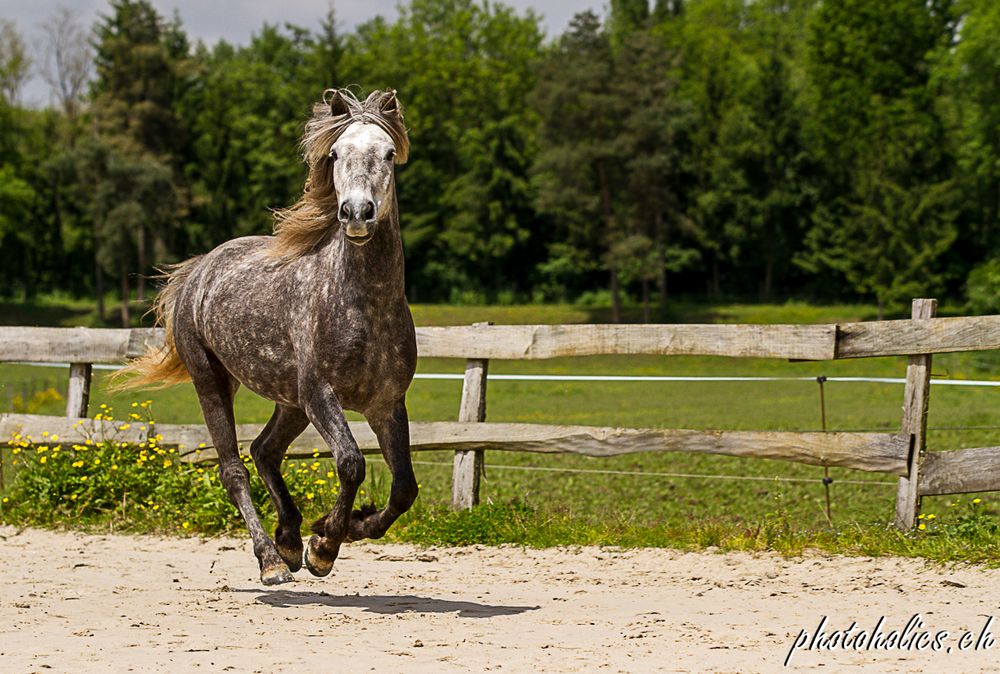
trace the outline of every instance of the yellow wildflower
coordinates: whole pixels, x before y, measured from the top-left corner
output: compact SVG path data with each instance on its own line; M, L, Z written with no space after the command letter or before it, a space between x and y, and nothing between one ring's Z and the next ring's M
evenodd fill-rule
M918 529L921 530L925 530L926 528L926 524L922 523L921 523L918 525Z

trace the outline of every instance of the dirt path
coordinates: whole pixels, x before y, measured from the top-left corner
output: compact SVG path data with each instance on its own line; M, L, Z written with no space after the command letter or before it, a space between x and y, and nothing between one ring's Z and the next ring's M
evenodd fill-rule
M390 545L349 545L330 578L314 579L300 571L296 583L275 589L260 587L248 544L241 539L164 539L153 537L95 536L0 527L0 672L182 671L407 672L620 672L778 671L802 628L813 632L823 615L828 615L826 634L848 628L853 620L870 631L884 615L883 634L902 629L914 613L923 616L923 630L951 632L940 644L953 652L910 649L799 651L788 670L834 671L860 668L872 671L998 671L1000 648L960 651L957 645L962 631L980 632L989 615L1000 616L1000 571L940 568L909 560L821 557L787 560L771 555L684 553L665 550L470 548L445 549Z

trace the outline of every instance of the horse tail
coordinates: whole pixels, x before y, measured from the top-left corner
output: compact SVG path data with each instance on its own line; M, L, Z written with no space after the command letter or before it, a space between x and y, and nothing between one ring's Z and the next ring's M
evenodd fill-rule
M177 299L185 282L195 268L200 255L183 262L162 268L163 273L160 278L165 278L166 282L157 296L150 311L154 313L156 326L165 328L165 339L162 347L150 349L146 354L132 361L111 376L111 390L118 391L142 388L151 388L156 389L190 381L190 374L176 351L173 331L174 317Z

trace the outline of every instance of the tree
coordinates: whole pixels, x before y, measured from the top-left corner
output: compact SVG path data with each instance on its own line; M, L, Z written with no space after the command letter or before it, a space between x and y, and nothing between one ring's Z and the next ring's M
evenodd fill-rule
M92 70L93 53L85 30L81 24L78 14L69 8L59 7L54 14L41 25L43 36L41 74L72 126L79 113L85 87L89 80ZM71 143L75 135L70 136Z
M335 88L344 84L341 79L341 65L344 49L343 38L338 31L334 6L332 2L328 6L327 12L320 23L320 29L315 37L314 45L314 57L318 71L322 74L322 87L327 88Z
M175 111L175 104L179 89L180 62L187 57L188 44L178 18L166 25L147 0L112 0L112 14L102 17L95 30L96 38L95 51L96 77L92 86L94 98L93 113L104 144L108 145L112 165L128 165L136 168L163 164L173 169L173 180L160 185L169 192L168 200L176 206L173 218L183 217L183 177L180 172L186 140ZM133 249L136 261L119 265L123 308L123 323L127 318L127 303L129 299L129 267L139 275L138 290L139 299L144 300L144 274L154 265L159 254L173 247L169 239L175 227L147 225L154 221L112 216L119 204L103 203L93 217L95 228L96 273L100 273L102 249L101 242L116 241L101 229L111 223L135 225L137 244Z
M101 131L133 143L139 149L167 158L178 145L181 128L173 111L176 82L175 64L172 59L163 20L147 0L111 0L112 14L102 17L95 30L96 38L95 56L96 78L93 83L94 113Z
M31 63L24 41L13 22L9 20L0 18L0 93L8 105L12 106L18 103L21 90L30 73Z
M955 29L948 0L927 3L922 0L846 0L840 3L823 3L817 10L809 32L808 68L815 91L813 114L819 155L826 172L825 208L818 209L806 241L809 251L798 258L799 264L814 273L829 269L842 272L857 292L875 294L881 317L887 307L899 303L905 292L929 292L942 282L940 255L955 238L956 184L949 179L952 165L929 79L929 56L950 42Z
M608 21L609 38L613 49L617 51L631 34L646 27L646 23L649 18L649 0L610 0L610 13Z
M536 119L528 102L536 77L535 65L542 38L538 17L529 12L522 16L504 5L468 0L414 0L402 8L398 20L391 24L379 19L360 26L345 46L342 70L347 81L360 83L363 89L391 87L398 90L415 150L407 165L400 167L398 183L402 230L408 256L411 300L417 290L436 298L459 300L496 297L502 292L524 290L527 273L540 260L547 238L533 207L534 197L528 174L534 158Z
M314 67L317 41L299 28L266 26L252 36L249 46L235 47L221 40L210 50L202 45L193 57L195 73L176 108L192 139L184 172L191 184L192 207L178 251L200 252L235 236L270 233L273 210L291 204L302 189L306 171L298 155L298 142L311 104L321 97L324 85L323 74Z
M683 188L687 178L687 134L693 121L688 104L680 98L680 57L658 33L648 29L633 31L624 41L615 56L616 77L614 92L626 109L615 143L624 163L620 217L629 224L626 236L615 244L612 253L623 273L625 284L636 281L640 282L644 321L651 319L649 284L654 281L658 285L660 312L665 311L667 303L667 273L679 271L698 258L696 251L684 245L674 236L687 229L688 220L684 214Z
M628 106L609 84L614 80L614 63L609 39L597 16L590 11L576 15L541 67L538 86L532 98L542 121L535 170L538 182L538 208L558 223L565 233L565 238L578 249L572 252L578 263L605 267L609 274L613 322L621 321L621 302L617 251L616 245L623 237L623 228L615 213L615 185L619 185L623 154L615 144ZM552 252L568 253L564 244Z
M939 104L956 157L956 177L965 196L962 219L954 254L957 275L962 276L969 261L988 260L983 269L996 269L1000 256L1000 145L1000 80L996 76L1000 55L1000 42L995 38L1000 32L1000 4L986 0L961 0L955 4L956 23L962 26L955 43L945 45L937 51L933 62L932 85L940 89ZM975 283L970 275L969 284L983 291L987 286L980 281L991 276L980 270ZM984 306L980 300L974 306Z
M689 187L690 205L687 210L692 232L707 260L709 293L717 298L722 291L722 276L725 269L739 265L748 236L748 225L736 196L746 191L745 174L736 168L739 162L733 154L747 145L746 137L751 134L752 117L746 104L754 81L754 60L743 44L743 31L747 23L746 8L741 0L702 0L687 4L681 21L665 25L663 29L681 54L682 72L681 95L691 109L692 121L689 136L692 179Z

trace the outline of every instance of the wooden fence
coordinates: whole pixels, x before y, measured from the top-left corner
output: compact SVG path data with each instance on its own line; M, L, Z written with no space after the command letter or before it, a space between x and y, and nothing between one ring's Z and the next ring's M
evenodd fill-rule
M776 459L886 473L899 476L895 524L904 530L914 526L922 496L1000 490L1000 446L927 453L926 428L932 353L1000 349L1000 316L935 318L936 300L914 299L911 319L822 325L553 325L429 327L416 329L419 356L467 359L458 422L411 423L412 450L454 450L453 506L467 509L477 503L484 450L571 453L597 457L647 451L681 451ZM906 355L908 359L900 432L893 433L827 432L758 432L634 429L485 422L487 370L490 359L536 359L607 354L700 355L817 360ZM66 417L14 414L0 415L0 443L17 434L39 436L44 429L70 443L113 434L122 441L141 442L152 432L161 435L161 444L176 446L183 461L214 461L211 439L203 425L156 424L155 430L87 418L92 364L120 364L163 342L162 331L155 329L107 329L0 327L0 362L21 361L70 363ZM289 456L309 456L324 443L311 426L290 447ZM367 423L351 422L351 430L364 452L378 452L377 442ZM261 430L261 425L239 425L236 437L247 446Z

